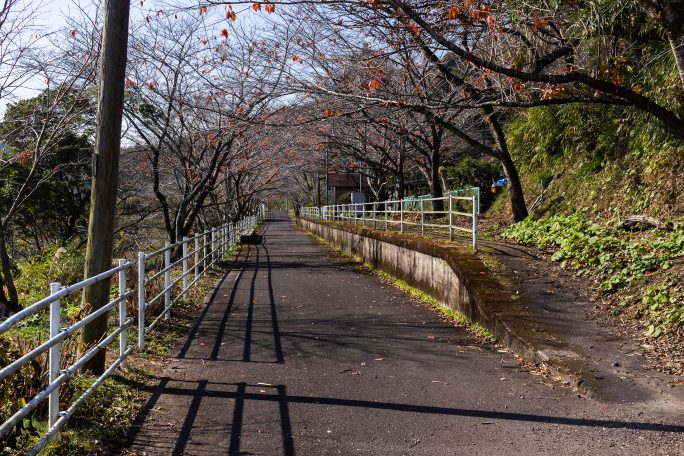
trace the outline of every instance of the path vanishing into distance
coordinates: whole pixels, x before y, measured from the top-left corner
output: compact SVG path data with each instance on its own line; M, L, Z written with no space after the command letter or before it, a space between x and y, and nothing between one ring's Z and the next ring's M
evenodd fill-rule
M166 455L503 455L571 455L684 454L684 411L668 411L667 404L609 402L581 397L568 388L546 383L540 376L521 366L511 353L480 342L465 330L446 322L428 306L349 261L341 259L296 228L285 213L272 213L256 244L246 245L222 280L188 336L179 343L133 431L127 454Z

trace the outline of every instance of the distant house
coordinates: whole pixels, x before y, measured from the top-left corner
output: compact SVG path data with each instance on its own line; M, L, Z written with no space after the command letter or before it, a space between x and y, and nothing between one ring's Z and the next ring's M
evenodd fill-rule
M328 191L333 193L332 194L331 204L336 204L338 198L343 194L353 192L368 192L370 189L367 176L363 176L359 173L328 173Z

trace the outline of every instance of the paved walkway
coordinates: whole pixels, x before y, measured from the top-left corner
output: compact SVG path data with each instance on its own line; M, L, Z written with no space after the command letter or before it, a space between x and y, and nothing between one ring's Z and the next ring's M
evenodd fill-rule
M130 451L150 455L352 455L455 455L684 454L684 419L663 413L651 415L652 404L604 402L578 397L568 390L541 383L538 376L521 368L511 355L475 341L468 333L441 320L435 312L389 284L338 260L293 227L285 213L275 213L263 229L263 244L246 246L233 269L227 273L188 338L180 343L135 429Z

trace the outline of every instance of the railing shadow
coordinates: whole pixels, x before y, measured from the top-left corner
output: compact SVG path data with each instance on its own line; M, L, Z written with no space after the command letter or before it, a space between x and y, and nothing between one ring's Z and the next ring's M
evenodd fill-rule
M187 353L192 345L192 343L196 336L202 324L205 320L209 311L214 307L219 293L223 284L230 274L235 270L239 257L239 255L233 260L232 265L224 274L219 282L214 289L210 298L209 299L207 304L202 311L193 324L186 339L177 356L180 360L186 358ZM240 279L242 273L245 269L249 258L249 250L241 262L239 275L236 282ZM230 305L224 315L223 326L225 329L225 322L227 319L230 309ZM234 286L234 291L238 286Z
M159 386L153 390L153 394L136 421L140 424L154 407L162 394L177 397L179 402L185 397L191 397L191 402L174 444L173 455L182 455L191 439L195 420L200 410L202 400L207 398L232 400L234 405L230 424L230 432L228 454L234 456L241 455L241 442L245 423L250 417L245 415L246 406L249 401L277 404L283 456L295 456L293 426L289 409L291 404L326 407L330 406L421 414L439 415L445 417L458 417L567 426L673 433L679 434L684 433L684 425L632 421L626 420L581 418L451 407L446 407L408 403L385 402L316 396L287 395L287 385L252 385L244 382L234 383L210 382L206 380L191 382L166 377L161 379ZM188 387L170 386L169 385L187 383ZM264 392L264 389L274 389L276 394ZM249 392L253 388L261 392Z
M178 354L178 359L198 359L215 361L246 362L264 364L281 364L285 361L272 278L272 264L266 241L268 224L260 235L262 244L250 244L239 266L239 272L230 286L230 291L225 302L221 303L219 295L227 292L224 283L231 272L235 271L237 265L225 274L200 315L196 320L188 336ZM266 275L268 308L270 326L267 330L255 328L255 303L259 275L265 270ZM228 348L225 338L231 321L238 325L244 332L241 355L230 357L220 357L221 348ZM255 343L254 336L267 337L267 333L271 333L273 338L273 350L275 357L274 361L254 360L253 348ZM190 349L202 331L212 340L211 351L208 355L189 354ZM246 303L241 303L237 296L238 292L244 286L245 274L252 269ZM218 324L215 329L210 326L216 317L209 319L210 309L216 309L218 305L224 305ZM232 318L239 310L246 309L246 316L244 322ZM232 344L240 339L232 339Z

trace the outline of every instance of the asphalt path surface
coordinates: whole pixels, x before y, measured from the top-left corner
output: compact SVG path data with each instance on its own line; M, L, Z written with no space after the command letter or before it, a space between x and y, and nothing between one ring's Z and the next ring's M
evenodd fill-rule
M425 304L349 261L342 260L295 227L285 213L273 213L262 231L261 242L246 246L224 277L186 339L180 342L134 429L128 453L155 455L465 455L569 455L684 454L684 416L646 403L615 400L608 402L583 397L522 367L510 353L477 340L464 329L451 325Z

